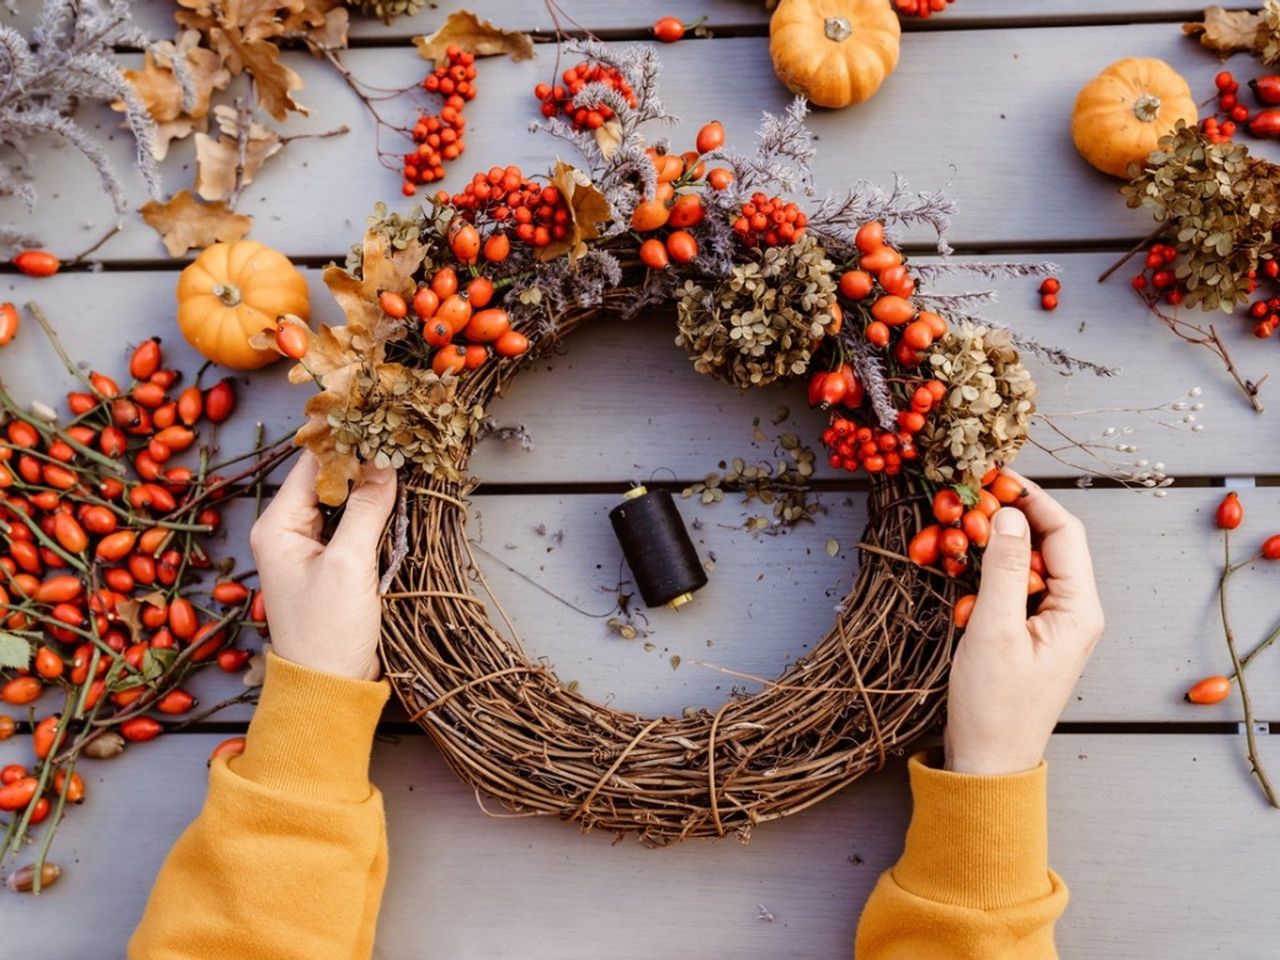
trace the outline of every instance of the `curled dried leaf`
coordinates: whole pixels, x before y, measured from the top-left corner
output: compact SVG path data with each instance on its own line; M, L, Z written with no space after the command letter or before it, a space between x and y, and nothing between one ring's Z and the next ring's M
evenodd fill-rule
M450 14L443 25L435 32L429 35L413 37L413 41L423 59L429 60L438 65L446 60L446 51L449 46L456 46L479 57L506 55L517 61L531 59L534 55L533 39L526 33L504 30L466 10L456 10Z
M1259 15L1245 10L1229 11L1217 4L1206 8L1203 21L1184 23L1183 32L1188 36L1197 37L1202 45L1225 58L1236 52L1246 51L1253 52L1258 41L1260 21Z
M576 262L587 250L586 241L596 239L600 234L600 225L609 221L612 216L610 205L602 193L594 186L586 175L572 166L559 161L549 181L562 193L568 207L570 219L565 237L539 249L537 255L540 260L547 261L567 253L571 262Z

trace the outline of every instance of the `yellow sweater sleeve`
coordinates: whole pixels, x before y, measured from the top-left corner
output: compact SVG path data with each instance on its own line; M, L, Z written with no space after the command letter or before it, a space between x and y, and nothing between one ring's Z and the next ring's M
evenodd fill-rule
M1022 773L990 777L971 776L930 768L919 754L908 762L914 807L902 857L894 867L882 875L867 904L858 927L855 960L1053 960L1057 957L1052 927L1067 905L1067 888L1047 865L1046 765Z
M175 844L160 872L141 921L128 947L129 960L285 960L356 960L371 956L377 914L386 877L387 847L382 797L368 780L369 759L376 723L389 694L388 684L333 677L269 655L266 678L242 756L213 762L205 808Z

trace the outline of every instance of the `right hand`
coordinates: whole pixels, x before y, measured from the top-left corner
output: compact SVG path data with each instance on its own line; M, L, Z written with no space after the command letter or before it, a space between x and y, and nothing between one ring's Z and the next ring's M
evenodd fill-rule
M967 774L994 775L1028 770L1039 765L1055 725L1105 625L1083 524L1038 486L1007 469L1002 471L1023 483L1026 493L1014 506L1001 509L992 518L992 534L983 556L980 588L970 620L952 661L945 740L946 769ZM1037 536L1048 573L1046 594L1033 617L1025 615L1032 532Z

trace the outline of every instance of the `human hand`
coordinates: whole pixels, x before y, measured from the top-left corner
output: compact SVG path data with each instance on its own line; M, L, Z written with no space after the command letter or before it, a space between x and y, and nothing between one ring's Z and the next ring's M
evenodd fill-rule
M1084 526L1037 485L1006 469L1027 491L1015 506L998 510L992 518L992 534L983 556L981 581L976 603L952 663L947 724L944 736L947 769L962 773L992 775L1028 770L1039 765L1055 725L1104 627ZM1025 615L1032 532L1038 537L1047 572L1047 593L1033 617Z
M366 468L363 480L352 490L337 529L327 544L320 540L322 520L313 486L319 465L311 453L305 450L250 533L250 543L257 565L275 654L316 670L357 679L375 679L379 671L377 652L382 605L378 595L377 544L396 497L395 471Z

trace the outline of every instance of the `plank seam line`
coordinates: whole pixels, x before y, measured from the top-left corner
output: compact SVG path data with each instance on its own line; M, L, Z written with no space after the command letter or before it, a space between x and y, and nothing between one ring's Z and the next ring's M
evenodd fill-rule
M1036 16L1031 15L985 20L957 15L932 17L925 21L906 18L903 22L903 33L913 35L1040 29L1070 29L1109 26L1136 26L1158 24L1181 24L1187 17L1154 12L1149 14L1135 13ZM761 38L769 36L767 22L728 22L707 24L713 37L687 37L682 43L703 42L718 39ZM604 28L592 32L595 37L606 42L656 42L648 26ZM351 36L347 50L395 48L408 45L415 34L389 36ZM552 31L541 28L527 29L535 44L552 44L558 39ZM116 54L139 54L143 50L133 45L118 45L112 48ZM587 36L586 31L572 30L563 33L564 39L580 39ZM303 45L285 44L286 52L305 52Z

